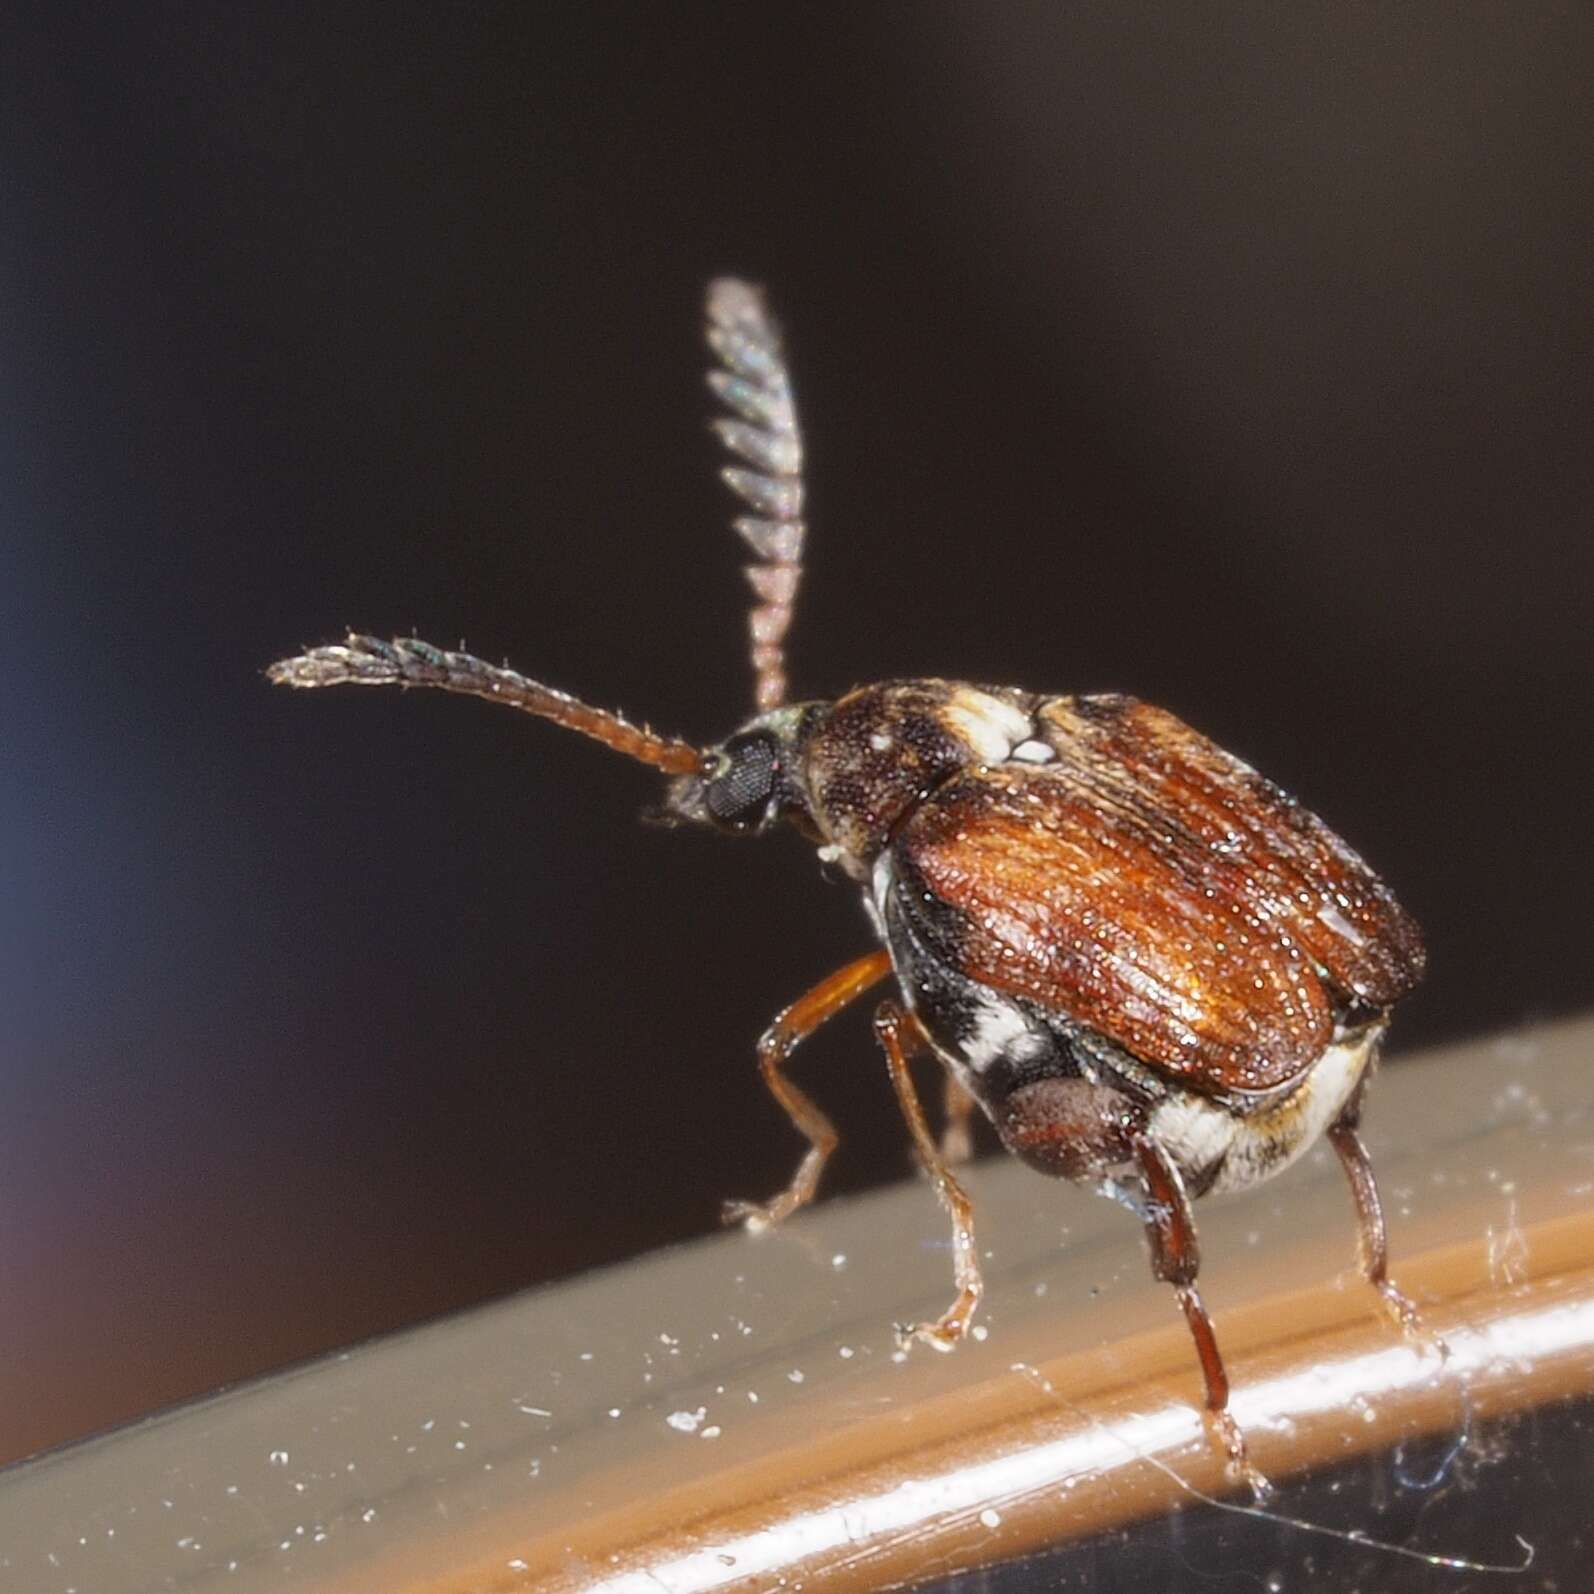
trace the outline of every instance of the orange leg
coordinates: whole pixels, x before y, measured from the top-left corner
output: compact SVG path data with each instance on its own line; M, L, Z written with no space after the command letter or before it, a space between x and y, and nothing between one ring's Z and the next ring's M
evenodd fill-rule
M956 1165L970 1160L973 1152L972 1118L976 1105L974 1096L965 1089L949 1068L944 1074L944 1118L940 1147L942 1159L949 1164Z
M810 1145L788 1186L767 1203L727 1201L723 1213L726 1222L740 1222L751 1232L760 1232L778 1223L812 1199L825 1163L839 1141L831 1120L783 1073L783 1065L797 1045L829 1018L884 978L892 970L889 954L882 949L861 958L831 975L782 1012L758 1042L759 1066L766 1085Z
M949 1171L931 1132L909 1072L909 1055L928 1044L920 1023L888 1000L878 1008L874 1026L887 1058L889 1072L920 1160L952 1222L954 1267L958 1296L936 1322L898 1327L898 1338L903 1344L917 1338L944 1352L952 1349L964 1333L984 1291L972 1225L972 1206L965 1191Z

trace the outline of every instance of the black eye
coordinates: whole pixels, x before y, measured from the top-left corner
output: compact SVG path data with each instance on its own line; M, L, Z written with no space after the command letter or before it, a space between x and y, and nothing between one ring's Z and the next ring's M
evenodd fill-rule
M704 788L703 800L709 815L716 823L735 829L743 829L762 820L769 804L779 766L773 742L766 736L753 734L732 739L722 748L726 766L709 779Z

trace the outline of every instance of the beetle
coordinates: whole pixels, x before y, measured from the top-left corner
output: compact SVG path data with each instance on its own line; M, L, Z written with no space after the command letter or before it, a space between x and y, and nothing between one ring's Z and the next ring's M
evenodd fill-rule
M833 700L788 701L783 650L803 565L802 447L786 358L760 289L728 277L709 284L706 335L718 362L707 380L729 413L712 423L736 462L721 473L751 510L734 524L753 552L750 630L756 714L725 740L705 748L656 733L507 669L412 638L387 641L359 634L272 664L268 678L285 686L400 685L475 695L554 721L670 776L663 817L744 836L789 823L858 886L879 946L819 983L777 1017L757 1046L762 1079L808 1144L789 1184L769 1201L728 1203L726 1218L765 1231L811 1201L838 1132L785 1069L794 1047L826 1020L890 977L897 992L878 1006L874 1028L918 1156L952 1222L956 1298L937 1319L898 1331L944 1351L965 1336L983 1293L970 1200L949 1166L968 1152L970 1113L982 1109L1005 1148L1041 1172L1088 1185L1124 1204L1143 1223L1155 1276L1172 1287L1196 1346L1209 1416L1231 1466L1262 1488L1230 1410L1228 1377L1199 1288L1194 1199L1273 1177L1325 1134L1341 1160L1355 1202L1361 1270L1403 1332L1417 1333L1417 1312L1389 1278L1381 1202L1357 1124L1393 1005L1422 977L1425 955L1419 928L1369 866L1323 822L1270 781L1165 710L1120 694L1054 695L940 679L895 680L858 687ZM946 1070L946 1128L938 1144L908 1070L917 1053L930 1053Z

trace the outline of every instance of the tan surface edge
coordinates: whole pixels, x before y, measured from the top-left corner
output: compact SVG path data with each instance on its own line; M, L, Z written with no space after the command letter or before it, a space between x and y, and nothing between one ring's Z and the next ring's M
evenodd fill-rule
M946 1240L931 1192L916 1182L822 1207L764 1240L724 1234L380 1341L0 1474L0 1586L16 1590L279 1589L472 1591L765 1589L796 1579L809 1589L864 1589L995 1560L1168 1509L1193 1489L1230 1494L1204 1429L1195 1357L1168 1291L1151 1282L1134 1220L1106 1203L997 1159L970 1173L989 1286L982 1338L947 1356L896 1350L891 1323L920 1317L951 1293ZM1365 1122L1389 1215L1395 1273L1449 1349L1402 1341L1355 1272L1350 1201L1330 1156L1318 1153L1261 1190L1199 1206L1206 1289L1256 1462L1275 1479L1459 1425L1465 1402L1479 1418L1588 1392L1594 1380L1594 1023L1586 1018L1400 1060L1374 1084Z

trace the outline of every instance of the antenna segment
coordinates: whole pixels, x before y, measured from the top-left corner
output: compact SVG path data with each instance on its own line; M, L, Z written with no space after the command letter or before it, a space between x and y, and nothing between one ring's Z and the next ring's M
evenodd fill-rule
M719 278L710 283L707 294L707 340L723 367L708 372L708 384L735 418L720 418L711 423L727 449L754 469L734 465L723 468L722 478L755 512L737 518L733 524L759 559L744 570L758 600L749 617L756 706L762 711L777 707L786 701L784 643L802 570L803 522L802 447L779 330L769 316L761 290L736 278Z

